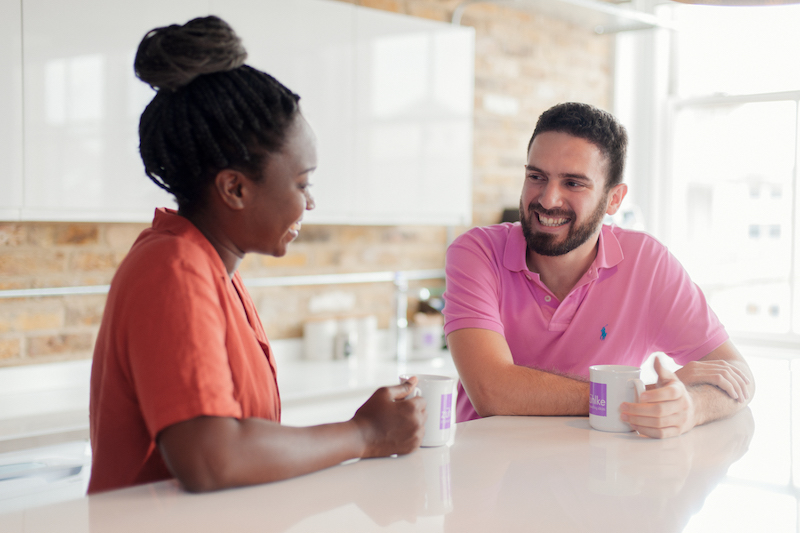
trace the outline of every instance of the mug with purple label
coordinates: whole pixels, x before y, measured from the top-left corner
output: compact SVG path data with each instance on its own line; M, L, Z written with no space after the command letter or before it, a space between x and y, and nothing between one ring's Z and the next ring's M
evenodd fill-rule
M440 446L449 442L455 427L454 392L456 379L446 376L423 374L417 374L418 382L413 396L419 395L426 399L427 419L425 425L425 430L421 446L426 447ZM401 376L401 382L409 378Z
M638 402L639 395L646 390L640 376L640 367L617 365L596 365L590 367L590 407L589 422L592 428L603 431L612 432L631 432L632 428L620 419L620 406L623 402L634 403Z

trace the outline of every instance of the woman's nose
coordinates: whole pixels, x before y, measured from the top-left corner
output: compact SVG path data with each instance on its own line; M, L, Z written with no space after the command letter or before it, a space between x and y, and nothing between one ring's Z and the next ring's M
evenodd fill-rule
M311 193L310 192L306 192L306 210L312 210L316 207L315 201Z

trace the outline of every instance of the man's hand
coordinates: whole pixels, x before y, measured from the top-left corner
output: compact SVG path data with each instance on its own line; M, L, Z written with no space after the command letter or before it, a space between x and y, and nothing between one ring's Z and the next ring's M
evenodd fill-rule
M417 382L417 377L412 377L402 384L378 389L358 410L352 420L358 425L364 440L364 450L361 456L365 458L386 456L394 454L407 454L419 447L424 433L424 424L426 419L425 400L418 396L406 399L407 396L413 392Z
M733 399L743 403L749 399L747 387L751 382L743 370L726 360L702 360L688 363L674 373L685 385L708 384L716 386Z
M666 438L680 435L690 430L697 424L694 401L685 385L676 374L663 367L660 360L655 358L655 367L658 377L656 388L644 392L640 395L639 403L623 403L620 407L621 419L630 424L632 428L641 434L656 438Z

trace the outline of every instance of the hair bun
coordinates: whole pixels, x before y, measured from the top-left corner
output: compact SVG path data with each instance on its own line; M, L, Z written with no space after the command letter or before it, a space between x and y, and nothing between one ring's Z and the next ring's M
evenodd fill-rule
M226 22L215 16L192 19L182 26L172 25L151 30L144 37L138 48L134 64L135 74L143 81L158 90L164 89L174 91L190 82L200 75L235 69L245 63L247 53L236 33Z

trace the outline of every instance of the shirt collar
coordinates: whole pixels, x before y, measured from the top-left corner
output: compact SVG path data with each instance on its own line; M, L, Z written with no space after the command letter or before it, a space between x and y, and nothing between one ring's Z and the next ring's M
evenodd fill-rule
M503 261L504 267L513 272L528 271L526 262L527 244L520 223L517 222L510 226L505 249Z
M202 232L188 219L178 214L175 210L167 208L156 208L152 225L153 231L170 233L177 236L183 237L201 248L211 258L212 262L221 275L228 277L227 270L218 253Z
M598 254L589 269L604 269L611 268L619 264L624 257L621 246L613 230L616 226L603 224L599 238ZM520 223L518 222L510 226L503 259L504 268L514 272L528 271L526 260L527 244Z

